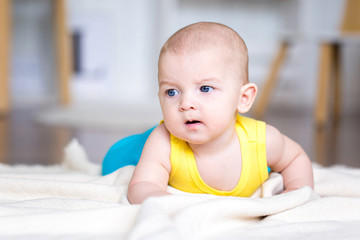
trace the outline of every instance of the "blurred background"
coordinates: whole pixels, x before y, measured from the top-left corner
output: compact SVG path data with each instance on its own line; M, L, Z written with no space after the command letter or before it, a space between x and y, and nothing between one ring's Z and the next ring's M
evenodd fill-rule
M359 154L360 112L359 92L360 88L360 41L355 32L344 34L343 24L347 7L345 0L135 0L1 0L0 6L1 60L0 96L0 162L11 164L55 164L61 161L63 149L72 138L77 138L85 148L91 161L100 163L108 148L118 140L127 135L144 131L161 120L161 114L157 98L157 59L161 46L172 33L189 24L200 21L213 21L225 24L237 31L246 42L249 52L249 78L261 88L258 97L262 95L272 71L276 72L270 98L264 100L266 105L261 114L248 113L270 123L301 144L313 161L324 165L343 164L360 168ZM331 78L332 69L338 69L329 64L330 76L326 75L320 61L327 54L321 51L324 42L336 48L329 59L337 62L341 73L340 84L331 84L333 79L326 83L329 89L339 89L341 93L339 121L333 121L330 110L320 127L315 116L319 93L319 78ZM328 103L319 109L331 108L334 97L325 93ZM283 57L277 58L282 46L286 46ZM355 10L360 16L360 8Z

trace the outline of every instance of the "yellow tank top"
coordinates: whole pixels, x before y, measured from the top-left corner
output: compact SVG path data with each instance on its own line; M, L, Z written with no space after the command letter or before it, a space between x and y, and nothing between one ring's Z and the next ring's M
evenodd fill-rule
M224 196L231 196L248 197L252 195L256 190L268 177L268 172L266 159L265 136L265 123L261 121L257 121L253 119L238 115L236 123L236 131L240 142L242 158L242 166L241 175L237 185L232 191L221 191L208 186L202 179L198 171L195 157L188 143L170 134L171 148L171 154L170 158L171 166L171 171L169 179L169 185L175 188L186 192L195 193L205 193Z

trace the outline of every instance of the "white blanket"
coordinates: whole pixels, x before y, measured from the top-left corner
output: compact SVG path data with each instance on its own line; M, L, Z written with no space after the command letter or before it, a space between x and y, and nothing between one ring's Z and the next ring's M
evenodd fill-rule
M75 140L65 149L65 158L63 164L58 166L18 166L0 165L0 239L150 239L303 239L360 239L360 170L341 166L326 168L314 165L315 183L315 191L305 188L285 194L276 195L282 188L282 177L278 174L272 173L269 180L251 198L223 197L183 193L170 187L168 190L175 194L166 197L150 198L141 205L130 205L126 198L127 185L132 175L133 167L126 167L104 177L100 176L100 166L89 162L85 152Z

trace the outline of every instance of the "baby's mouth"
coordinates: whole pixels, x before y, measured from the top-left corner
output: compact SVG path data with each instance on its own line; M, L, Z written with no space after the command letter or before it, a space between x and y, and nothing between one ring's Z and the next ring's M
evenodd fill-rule
M193 125L201 123L201 122L197 120L191 120L193 121L188 121L187 120L186 125Z

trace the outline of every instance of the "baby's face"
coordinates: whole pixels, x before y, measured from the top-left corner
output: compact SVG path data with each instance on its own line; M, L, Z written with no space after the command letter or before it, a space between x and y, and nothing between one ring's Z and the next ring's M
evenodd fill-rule
M243 83L239 74L238 66L224 49L218 48L212 48L189 54L176 54L169 52L164 53L161 57L159 63L159 98L166 127L173 135L190 143L195 144L202 144L210 142L220 137L227 132L233 131L240 97L240 89Z

